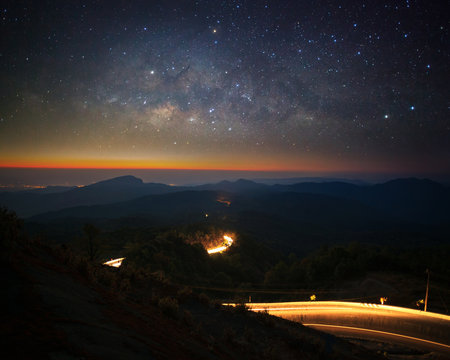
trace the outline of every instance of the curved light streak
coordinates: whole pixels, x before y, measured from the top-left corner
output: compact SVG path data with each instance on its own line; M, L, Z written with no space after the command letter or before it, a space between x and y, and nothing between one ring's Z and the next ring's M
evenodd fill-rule
M229 236L228 235L224 235L223 238L224 240L223 245L215 248L207 249L208 254L211 254L220 253L225 251L232 245L234 240Z
M374 334L385 335L392 337L397 337L415 341L417 342L421 342L442 347L446 349L450 350L450 346L449 345L433 341L419 338L390 332L383 331L364 328L336 325L320 324L316 324L302 323L302 325L310 327L319 328L321 327L326 328L332 328L348 330L354 331L374 333Z

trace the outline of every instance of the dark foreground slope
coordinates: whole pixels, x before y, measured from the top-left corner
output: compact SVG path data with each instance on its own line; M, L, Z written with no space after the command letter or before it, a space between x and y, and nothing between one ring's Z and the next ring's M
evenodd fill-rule
M268 315L249 313L243 309L225 309L202 296L193 295L186 289L180 289L159 280L153 275L124 268L118 269L105 268L85 261L62 249L54 250L24 241L2 244L1 279L3 286L2 307L3 313L0 331L3 358L66 359L293 359L378 359L377 355L361 348L338 339Z

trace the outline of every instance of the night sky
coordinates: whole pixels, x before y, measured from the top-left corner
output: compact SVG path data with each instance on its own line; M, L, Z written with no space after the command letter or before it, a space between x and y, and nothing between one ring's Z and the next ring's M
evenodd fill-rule
M450 173L449 66L449 22L445 1L157 1L14 1L2 1L1 15L0 166L41 167L224 169L342 172Z

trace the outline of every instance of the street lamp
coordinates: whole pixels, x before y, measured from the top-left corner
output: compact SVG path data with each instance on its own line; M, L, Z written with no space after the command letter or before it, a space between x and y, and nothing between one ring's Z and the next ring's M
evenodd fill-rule
M428 298L429 288L429 283L430 273L429 269L426 270L427 276L427 283L425 299L424 310L426 313L427 309Z

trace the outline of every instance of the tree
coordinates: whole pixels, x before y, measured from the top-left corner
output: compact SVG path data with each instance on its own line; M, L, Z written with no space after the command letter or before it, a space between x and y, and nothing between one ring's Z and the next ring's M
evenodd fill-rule
M22 227L22 221L19 219L14 211L9 211L8 209L1 207L0 210L0 236L1 242L5 245L10 242L16 241L18 237L20 228Z
M100 232L100 230L93 225L89 223L88 223L84 225L83 230L87 237L87 246L88 256L91 261L95 260L98 254L99 249L98 244L96 241L96 239Z
M276 265L266 272L264 281L265 285L275 285L286 284L287 280L289 277L289 269L285 262L281 261L276 264Z

